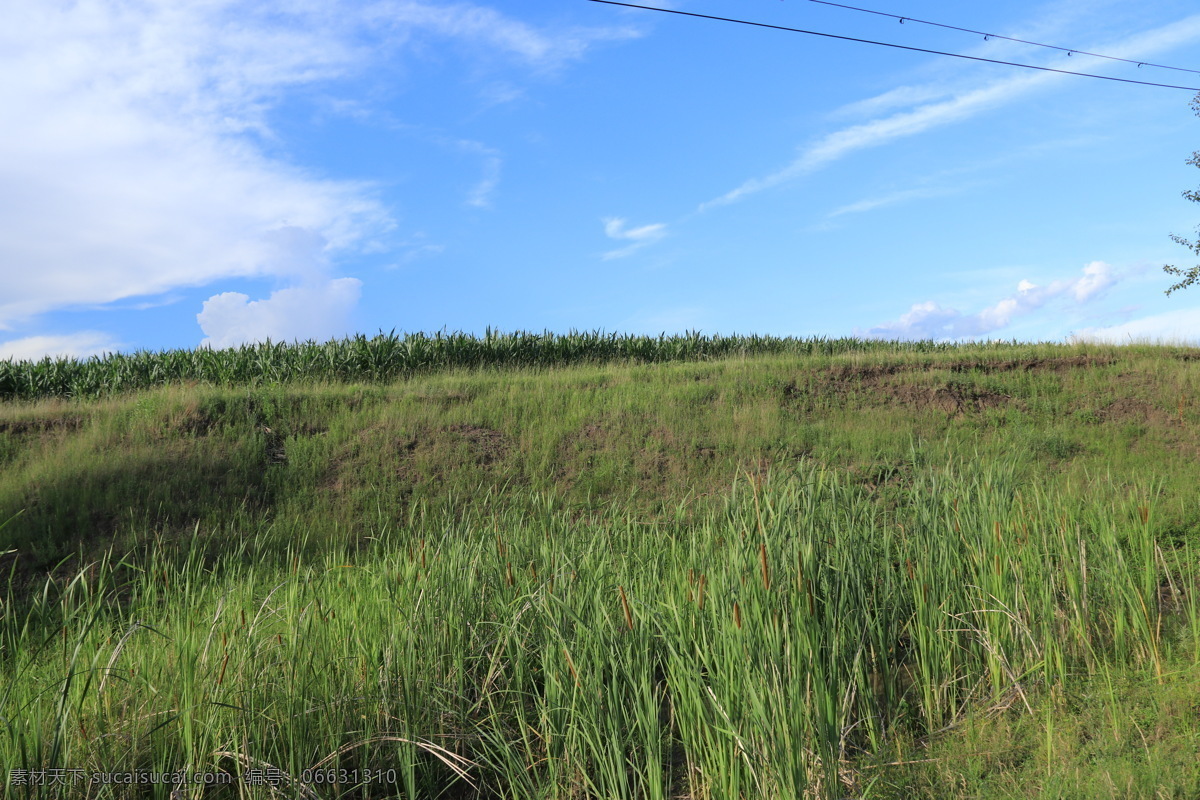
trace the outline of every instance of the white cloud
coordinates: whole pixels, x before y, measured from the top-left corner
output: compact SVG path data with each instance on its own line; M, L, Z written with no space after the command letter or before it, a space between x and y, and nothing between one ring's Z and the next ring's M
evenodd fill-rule
M246 131L265 132L264 111L287 87L344 74L361 60L350 44L327 32L334 22L314 4L274 18L270 7L216 0L202 3L16 3L0 35L0 71L23 79L0 82L0 106L7 116L0 128L0 261L8 271L0 307L0 329L49 310L156 294L234 276L273 275L288 278L310 279L315 264L312 252L299 252L289 238L319 239L329 254L347 249L389 225L388 217L363 184L318 179L265 156Z
M1078 303L1084 303L1110 286L1114 283L1111 267L1104 262L1096 261L1090 263L1083 269L1084 277L1069 283L1069 290Z
M445 246L436 244L424 244L413 247L398 258L397 262L385 268L388 269L395 269L401 266L407 265L422 259L439 255L445 251Z
M632 229L626 229L626 222L625 218L610 217L603 220L605 233L609 238L633 242L628 246L607 252L603 255L603 259L608 260L627 256L640 249L663 238L666 234L666 223L660 223L652 224Z
M269 299L251 301L247 295L236 292L227 292L213 296L205 301L197 319L206 336L200 346L221 349L270 339L274 341L309 340L323 341L348 334L350 316L360 297L362 282L353 278L340 278L323 284L282 289L271 293Z
M108 334L96 331L82 331L67 335L31 336L0 343L0 360L33 361L40 360L45 357L58 358L64 357L82 359L119 351L122 344Z
M903 86L843 108L851 113L880 112L911 104L924 103L915 108L840 129L801 149L800 154L784 167L768 175L747 180L732 190L698 206L700 212L739 201L749 196L802 177L855 152L884 144L973 116L1003 105L1039 87L1065 79L1086 80L1058 73L1021 71L982 88L949 91L937 86ZM1101 48L1104 52L1124 58L1143 58L1200 39L1200 14L1170 24ZM1071 70L1078 65L1064 57L1048 66Z
M1109 264L1095 260L1082 269L1082 277L1054 282L1046 286L1039 286L1028 280L1018 282L1017 292L974 314L965 314L956 309L943 307L932 301L915 304L896 321L891 321L864 331L856 328L853 335L876 338L949 340L968 338L998 331L1010 325L1014 318L1029 315L1058 297L1069 297L1080 305L1099 298L1102 293L1118 281Z
M0 82L0 267L0 330L10 330L49 310L109 303L242 277L273 277L302 286L331 278L330 264L340 256L370 246L395 225L369 184L317 176L267 154L263 143L277 143L267 115L287 94L364 72L424 35L461 42L473 57L499 54L532 69L552 69L580 56L596 42L637 35L631 27L540 29L478 4L387 0L361 3L348 0L174 0L16 0L5 5L0 35L0 73L20 78ZM466 197L470 205L487 206L499 180L501 160L484 153L483 176Z
M949 195L962 191L962 185L953 188L945 187L935 187L904 190L898 191L872 198L866 199L840 207L830 212L827 216L831 218L848 214L861 213L914 200L934 198Z
M382 2L372 5L365 16L370 23L377 26L393 26L405 31L415 30L426 31L465 42L476 48L480 45L516 56L532 65L552 68L581 57L595 42L635 38L642 34L632 26L577 28L567 30L543 31L489 8L469 3L455 3L443 4L400 0L396 2Z
M1113 326L1085 328L1076 332L1072 339L1079 341L1092 341L1124 344L1132 342L1142 342L1172 344L1176 343L1191 346L1200 346L1200 306L1167 312Z
M895 88L870 98L850 103L839 108L829 115L833 118L856 117L869 117L898 108L903 108L926 102L941 99L954 93L950 88L931 85L907 85Z
M499 157L491 156L485 159L483 166L483 175L479 182L469 192L467 204L474 207L487 208L491 206L491 197L499 183L502 161Z
M784 168L764 177L747 180L736 188L699 206L701 211L739 201L748 196L809 174L856 151L882 145L896 139L917 134L938 126L962 119L1001 103L1050 80L1053 76L1045 72L1001 81L989 87L963 93L949 100L929 104L913 110L845 128L827 135L814 144L803 149L800 155Z
M467 140L460 140L455 143L460 150L479 156L482 160L482 177L469 191L466 202L469 206L481 208L490 208L492 196L499 184L503 159L498 151L479 142Z

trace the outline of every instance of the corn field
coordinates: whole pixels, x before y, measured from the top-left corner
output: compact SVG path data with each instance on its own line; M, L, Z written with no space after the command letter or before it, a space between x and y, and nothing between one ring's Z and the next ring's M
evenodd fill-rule
M623 362L652 363L775 354L828 356L846 353L942 352L956 348L954 344L926 341L895 341L757 336L702 336L697 330L680 335L644 336L601 332L537 333L525 332L501 333L488 328L483 337L461 332L413 333L397 335L395 331L369 338L364 335L326 342L267 342L222 350L203 349L99 355L85 360L46 357L38 361L0 360L0 400L33 400L53 398L93 398L177 383L192 382L222 386L283 384L302 381L323 382L387 382L420 373L446 369L552 368L584 363Z

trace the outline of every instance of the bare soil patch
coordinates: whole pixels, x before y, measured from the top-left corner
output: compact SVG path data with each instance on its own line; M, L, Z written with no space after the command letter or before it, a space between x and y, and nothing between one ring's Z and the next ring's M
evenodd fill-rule
M939 369L948 369L954 372L962 372L979 371L985 374L996 372L1023 371L1048 371L1061 372L1077 368L1091 368L1110 365L1116 361L1115 357L1080 355L1060 358L1035 358L1019 360L985 361L972 361L968 360L953 362L935 367Z
M875 368L834 370L818 379L811 387L799 387L794 380L784 387L783 403L785 407L794 405L813 406L819 398L845 398L852 395L860 396L872 405L897 406L923 411L928 410L940 411L954 417L958 417L1012 404L1021 405L1020 401L1007 394L958 380L944 382L939 385L926 385L890 380L903 370L892 365Z
M467 424L451 425L447 430L452 433L456 434L470 443L475 462L484 465L489 465L497 461L503 460L510 450L510 444L507 436L499 431L482 426Z
M978 413L991 408L1002 407L1016 401L1009 395L968 385L948 383L941 386L922 386L910 384L886 384L879 387L878 391L890 401L919 410L933 409L958 417L973 413Z
M177 417L170 422L170 427L175 431L194 438L206 437L216 428L221 425L221 420L219 415L209 408L188 407Z
M20 435L37 434L64 431L74 431L79 429L84 425L85 417L70 414L69 416L38 418L15 420L0 420L0 435Z
M940 411L955 418L1009 405L1023 406L1020 400L1000 391L972 385L961 379L954 379L935 386L896 381L896 376L908 373L931 373L945 371L958 375L974 373L987 374L1020 371L1049 371L1061 373L1074 369L1091 368L1112 364L1116 359L1110 357L1081 355L1073 357L1016 359L995 361L965 360L936 364L888 364L864 366L837 366L816 377L805 387L794 380L784 386L782 402L786 406L811 406L820 398L842 398L852 395L863 395L868 403Z
M1138 398L1121 397L1096 411L1104 422L1125 422L1132 421L1151 424L1161 424L1167 421L1167 415L1160 409L1150 402Z
M1097 356L1072 356L1072 357L990 361L972 360L951 361L939 364L930 363L920 364L887 364L858 367L845 365L830 369L825 378L826 382L837 383L854 382L872 384L880 382L883 378L901 373L917 372L928 373L945 370L954 373L979 372L983 374L1019 371L1045 371L1062 372L1078 368L1093 368L1112 364L1116 358Z

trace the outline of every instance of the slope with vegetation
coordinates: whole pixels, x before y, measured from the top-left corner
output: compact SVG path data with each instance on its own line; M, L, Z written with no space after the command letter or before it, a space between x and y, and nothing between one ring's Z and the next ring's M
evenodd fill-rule
M1166 346L980 345L751 338L499 335L380 338L331 343L0 365L0 567L0 751L10 797L45 796L30 780L57 768L95 773L207 773L232 784L179 786L185 797L428 798L800 798L1200 797L1200 601L1197 597L1197 350ZM68 775L63 797L167 797L175 786L105 786Z

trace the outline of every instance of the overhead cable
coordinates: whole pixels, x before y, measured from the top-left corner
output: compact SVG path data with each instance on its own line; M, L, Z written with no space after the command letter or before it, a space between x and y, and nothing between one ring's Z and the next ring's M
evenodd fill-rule
M1099 54L1072 48L1068 48L964 28L951 25L883 12L822 0L807 0L811 2L896 19L902 23L911 22L983 36L985 40L998 39L1066 52L1069 56L1076 54L1133 64L1139 67L1145 66L1198 74L1200 70L1189 69Z
M1032 69L1047 72L1066 74L1141 85L1185 90L1193 92L1200 92L1200 87L1163 84L1060 69L915 47L783 26L732 18L708 15L610 0L587 0L591 2L654 11L671 14L747 25L840 40L888 47L922 53L940 55L976 61Z

